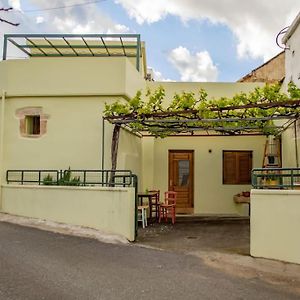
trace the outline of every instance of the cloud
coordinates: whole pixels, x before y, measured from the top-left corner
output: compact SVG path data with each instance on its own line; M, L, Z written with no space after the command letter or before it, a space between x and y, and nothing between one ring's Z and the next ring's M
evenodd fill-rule
M36 23L39 24L44 22L44 18L42 16L38 16L37 18L36 16Z
M83 6L69 7L62 9L49 11L45 11L43 15L44 17L44 23L48 24L48 29L61 32L82 33L123 33L128 31L127 27L121 24L116 24L110 17L105 14L99 9L97 5L92 4ZM63 4L61 0L28 0L29 3L37 8L59 7ZM74 1L64 1L64 5L74 4Z
M147 70L150 74L152 74L153 79L156 81L168 81L166 82L174 81L174 80L167 78L165 78L161 72L156 70L152 67L148 67Z
M171 51L169 56L169 60L179 73L182 81L200 81L205 82L210 81L216 81L218 76L218 70L211 59L210 55L207 51L203 51L192 54L186 47L179 46Z
M115 0L115 2L121 4L126 10L129 16L135 19L139 24L156 22L162 20L168 15L178 16L185 22L192 20L207 20L213 24L222 24L229 27L237 39L237 52L240 58L248 57L257 58L261 57L266 60L278 52L278 48L275 43L276 34L285 26L290 24L300 10L300 0L287 0L283 2L280 0L254 0L250 1L232 0L223 1L215 0L205 1L207 0L167 0L163 1L159 0L142 0L138 1L134 0Z
M8 2L9 6L13 7L14 9L20 11L21 9L21 5L20 0L9 0Z
M114 22L111 18L101 11L99 7L94 4L82 6L71 7L62 9L46 11L34 13L26 13L26 9L21 6L21 0L0 0L0 7L8 7L12 6L15 10L5 14L5 17L9 20L16 23L21 23L17 28L1 22L0 31L0 50L2 53L2 37L4 33L39 33L43 32L56 33L64 32L69 33L124 33L129 32L129 28L124 25ZM27 0L27 3L30 4L33 9L42 9L62 6L62 0ZM12 47L9 52L9 56L16 57L23 56L16 47ZM64 1L64 5L74 4L73 0Z

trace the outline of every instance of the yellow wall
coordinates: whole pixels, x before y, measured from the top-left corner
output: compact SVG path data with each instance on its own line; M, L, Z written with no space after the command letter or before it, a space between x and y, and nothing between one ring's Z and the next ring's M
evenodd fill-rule
M297 121L297 134L298 136L296 140L295 136L294 125L293 125L283 132L282 137L282 159L283 167L289 168L287 167L293 168L300 167L298 166L297 167L296 150L296 144L294 143L297 143L298 155L298 164L300 163L300 142L299 144L300 136L299 123Z
M115 97L47 97L7 98L5 106L5 111L4 164L3 170L12 169L65 169L69 167L76 169L102 169L101 161L102 147L102 113L105 101L115 100ZM47 126L47 133L43 136L39 138L27 138L21 137L19 129L19 121L15 114L16 110L27 106L41 106L44 113L49 115ZM140 174L141 140L137 137L122 130L120 136L120 144L118 160L118 169L130 169L138 175ZM104 145L105 153L105 169L111 169L110 152L111 148L112 126L106 122L105 127L105 141Z
M243 92L248 92L254 89L255 87L265 85L262 83L246 83L212 82L147 82L147 86L152 90L154 90L160 86L164 87L166 93L165 102L167 104L173 100L174 93L180 93L184 91L187 92L194 92L196 96L200 89L204 89L208 94L208 98L231 97L238 93Z
M113 188L63 187L29 186L16 186L11 185L2 187L2 211L11 214L48 220L94 228L109 233L117 234L125 237L130 241L135 240L135 195L134 188Z
M247 92L259 84L248 83L215 83L145 82L132 63L126 57L92 58L38 58L26 60L0 62L1 88L7 92L5 117L4 158L3 174L8 169L65 169L69 167L79 169L101 169L102 137L102 113L105 103L118 99L122 101L135 95L136 91L147 86L154 89L162 84L166 89L166 103L170 100L175 92L188 91L196 92L201 88L205 88L211 97L231 96L241 91ZM222 186L222 150L254 150L254 166L261 167L264 138L260 137L188 138L169 138L162 140L141 139L122 130L120 140L117 169L131 169L139 178L143 188L159 188L163 193L167 188L168 173L167 149L195 149L195 213L242 213L247 210L233 204L232 195L250 188L248 186ZM24 138L19 135L19 121L15 114L17 109L28 106L42 106L44 114L49 115L47 133L39 138ZM111 139L113 127L106 122L105 127L104 148L105 160L104 169L111 169ZM209 147L213 150L213 154L208 154Z
M300 191L294 190L251 190L251 221L250 252L252 256L274 259L300 264L300 240L298 232L298 228L300 228L300 200Z
M9 60L0 62L0 87L6 91L8 96L31 96L35 95L39 96L86 95L121 95L129 97L134 96L137 90L143 88L144 83L142 74L138 73L132 63L125 57L117 57L101 58L86 57L64 58L59 57L57 58L41 58L18 60Z
M160 189L162 193L168 189L168 150L194 150L194 214L248 214L247 208L240 204L235 204L232 196L243 191L250 191L251 185L222 185L222 150L253 150L253 167L261 167L265 141L265 137L261 136L238 136L236 137L170 137L163 139L156 139L149 137L143 139L143 189L150 188ZM153 142L154 156L148 149ZM211 148L211 153L208 152ZM152 162L154 167L150 163Z

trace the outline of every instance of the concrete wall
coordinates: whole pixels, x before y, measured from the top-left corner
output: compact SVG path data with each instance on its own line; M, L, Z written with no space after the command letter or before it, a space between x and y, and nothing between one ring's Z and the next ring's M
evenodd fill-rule
M252 256L259 257L282 260L283 261L300 264L300 240L298 230L300 227L300 191L294 190L251 190L251 221L250 252Z
M104 102L113 101L117 99L113 97L42 97L8 98L5 103L4 156L3 171L10 169L67 169L69 166L74 169L102 169L102 112L104 108ZM28 106L41 106L44 113L48 115L47 128L46 134L38 138L26 138L21 136L19 127L20 122L16 115L16 111L20 108ZM140 175L141 154L141 139L121 129L118 162L118 169L130 169L138 175ZM110 169L111 165L110 152L111 148L112 126L106 122L105 126L104 147L105 169Z
M160 189L162 193L168 189L168 150L194 150L194 213L199 214L235 214L244 215L248 214L248 206L241 204L236 204L232 201L234 195L243 191L250 191L251 185L224 185L222 182L223 170L222 157L222 150L248 150L253 151L253 167L261 167L265 141L265 137L261 136L246 136L230 137L170 137L163 139L156 139L149 137L143 139L143 178L143 189L150 188ZM208 152L211 148L211 153Z
M126 237L129 241L133 241L135 237L135 195L134 188L106 188L72 187L58 187L9 185L2 187L2 212L22 216L37 218L59 222L94 228L109 233L117 234Z
M143 88L145 83L141 74L137 72L134 65L125 57L96 58L88 57L60 58L42 58L1 61L0 66L0 86L6 93L4 118L0 123L3 127L4 134L2 174L8 169L64 169L69 167L83 169L111 169L111 140L113 128L107 121L105 125L104 148L104 166L102 166L102 114L105 102L124 101L129 97L134 96L137 90ZM118 162L117 169L129 169L140 176L141 152L141 140L135 136L121 129ZM22 137L20 133L20 122L16 114L18 110L25 107L41 107L43 113L48 116L46 132L43 136L31 138Z
M285 69L286 75L285 80L283 84L283 90L287 91L287 86L290 81L293 81L300 89L300 27L299 25L294 28L294 25L292 25L292 34L286 43L285 58ZM295 129L293 125L284 132L282 136L283 167L299 167L300 159L300 124L298 120L296 127L297 132L295 136ZM297 22L294 24L299 24L299 14L294 22ZM298 153L296 153L296 147L295 143L297 143ZM297 156L298 158L298 165L297 162Z
M164 87L166 94L165 101L165 105L171 102L175 93L182 93L183 91L188 92L193 92L197 96L200 89L204 89L208 94L208 98L215 98L217 99L223 97L231 97L238 93L242 92L246 93L252 91L256 87L264 85L264 83L241 83L219 82L147 82L147 86L152 90L156 89L160 86Z
M248 206L244 204L235 204L233 201L233 195L243 191L250 190L251 185L222 185L222 150L253 150L253 167L261 167L262 163L265 140L265 137L261 136L249 137L250 136L238 137L171 137L163 139L156 139L149 137L143 138L142 145L143 153L142 164L143 168L142 175L142 189L151 188L160 189L161 193L168 189L168 150L194 150L194 182L194 214L235 214L244 215L248 214ZM188 92L193 92L196 96L200 89L206 89L209 98L231 97L240 92L248 92L259 86L263 86L263 83L206 83L184 82L147 82L148 87L153 91L161 85L166 90L165 105L171 102L175 93ZM208 153L208 149L212 149L212 153Z
M128 97L134 96L137 90L144 87L144 82L142 74L138 73L132 63L125 57L117 57L101 58L86 57L64 58L59 57L57 58L41 58L18 60L9 60L0 62L0 88L5 90L8 96L62 96L87 95L120 95ZM127 77L130 73L130 78Z
M287 50L285 50L286 59L285 64L286 76L285 80L287 83L291 81L293 81L296 85L300 86L300 26L298 25L292 35L288 40L286 44Z
M282 135L282 159L283 167L290 167L292 168L299 167L300 159L300 124L298 120L296 123L291 126L286 130L284 132ZM295 133L295 125L296 127L296 136ZM297 155L298 157L298 164L297 161Z

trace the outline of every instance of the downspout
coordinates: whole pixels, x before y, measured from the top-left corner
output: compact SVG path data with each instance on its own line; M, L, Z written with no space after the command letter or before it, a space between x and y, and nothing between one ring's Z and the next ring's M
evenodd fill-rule
M295 151L296 163L296 167L299 168L299 164L298 149L298 142L297 127L297 119L294 123L294 130L295 146Z
M103 116L102 119L102 145L101 149L102 147L101 154L101 167L103 171L105 168L104 164L105 160L104 156L105 154L105 120Z
M2 90L1 107L1 118L0 140L0 211L2 211L2 185L3 175L4 169L3 171L4 153L4 137L5 113L5 98L6 94L4 90Z

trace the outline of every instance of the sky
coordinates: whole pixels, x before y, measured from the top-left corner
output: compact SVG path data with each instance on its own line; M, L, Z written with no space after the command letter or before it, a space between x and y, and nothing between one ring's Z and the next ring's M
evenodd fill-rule
M21 24L17 27L11 26L2 22L0 26L0 47L2 51L3 33L139 33L146 44L147 66L153 69L156 80L225 82L230 81L236 81L278 53L282 51L276 44L276 35L284 27L290 25L300 10L300 0L255 0L247 1L235 0L97 0L0 0L0 7L14 7L12 12L0 12L0 18L4 18ZM10 53L12 59L18 54Z

